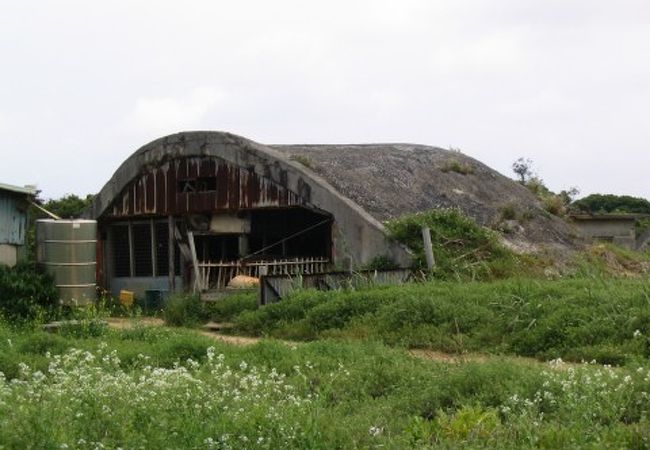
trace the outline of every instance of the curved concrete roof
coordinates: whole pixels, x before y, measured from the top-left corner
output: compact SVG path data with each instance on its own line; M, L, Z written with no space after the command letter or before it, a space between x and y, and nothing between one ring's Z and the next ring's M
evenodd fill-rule
M241 167L254 166L256 171L279 183L282 178L280 171L287 171L288 188L299 193L300 183L308 183L312 189L312 206L328 211L345 211L363 222L368 227L384 235L383 221L405 214L441 207L458 207L483 225L494 226L502 219L504 207L515 207L525 219L524 230L505 238L528 243L572 244L574 230L562 220L546 212L535 195L518 183L502 175L480 162L459 152L429 146L409 144L320 145L264 145L226 132L206 131L176 133L156 140L139 149L121 165L99 194L92 209L93 218L100 217L115 197L128 183L149 166L175 158L193 156L217 156ZM343 228L354 227L350 224L342 224Z
M304 205L332 213L335 217L337 230L341 238L339 259L348 255L357 263L366 263L376 256L391 255L396 262L407 264L410 259L409 253L403 246L387 240L382 223L349 198L343 195L318 174L274 148L226 132L206 131L192 131L179 133L160 138L143 146L123 162L99 193L89 211L89 217L100 219L109 212L113 202L131 182L144 172L174 159L211 156L219 158L235 166L249 169L299 195L307 184L309 194Z

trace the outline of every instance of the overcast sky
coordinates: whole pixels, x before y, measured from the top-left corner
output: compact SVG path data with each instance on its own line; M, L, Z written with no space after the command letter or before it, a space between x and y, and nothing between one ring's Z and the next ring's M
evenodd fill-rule
M457 148L511 177L511 163L520 156L532 159L536 170L553 191L577 185L583 195L598 192L650 196L650 0L481 0L175 1L0 1L0 182L19 185L38 184L44 198L55 198L67 193L96 193L131 152L157 137L183 130L204 129L229 131L262 143L342 143L405 142Z

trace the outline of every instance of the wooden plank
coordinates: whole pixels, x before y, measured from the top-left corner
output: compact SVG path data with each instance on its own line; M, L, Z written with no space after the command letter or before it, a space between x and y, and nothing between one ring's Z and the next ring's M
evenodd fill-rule
M201 274L200 274L194 241L194 237L193 232L187 231L188 240L190 251L192 264L194 269L195 279L193 288L193 292L196 293L197 286L200 290L202 285L201 278Z

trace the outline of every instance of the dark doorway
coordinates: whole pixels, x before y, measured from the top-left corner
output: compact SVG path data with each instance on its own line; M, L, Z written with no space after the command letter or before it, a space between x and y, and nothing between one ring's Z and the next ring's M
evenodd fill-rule
M331 236L332 216L316 212L303 208L289 208L287 209L255 210L251 211L251 234L249 238L249 247L254 259L309 257L324 257L329 258L331 254Z

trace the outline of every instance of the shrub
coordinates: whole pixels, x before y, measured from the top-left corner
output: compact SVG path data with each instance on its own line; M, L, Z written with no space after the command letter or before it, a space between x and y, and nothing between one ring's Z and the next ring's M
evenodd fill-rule
M545 210L554 215L559 216L564 216L566 213L566 206L564 200L558 195L551 194L543 197L542 202Z
M308 168L313 170L314 169L312 160L308 156L302 155L292 155L291 157L290 155L290 160L295 161Z
M507 203L500 208L500 213L502 221L503 220L516 220L517 218L517 208L515 204L511 203Z
M204 308L207 319L219 322L232 320L236 316L245 311L255 311L258 307L257 293L238 293L229 295L215 301L205 303Z
M442 166L440 170L445 173L451 172L455 172L463 175L474 174L474 169L472 165L468 163L462 163L457 159L453 158L446 161L444 165Z
M170 297L164 311L164 320L167 325L178 326L196 326L199 322L205 318L205 313L200 299L198 295L180 294Z
M392 238L404 244L414 252L414 268L419 269L427 268L421 231L424 226L430 228L434 255L436 264L433 275L444 278L452 277L459 278L491 278L490 263L499 260L514 260L514 255L500 244L498 237L494 232L478 225L473 219L467 216L457 209L435 209L430 211L404 216L387 223L386 226Z
M39 271L34 264L20 264L12 268L0 264L0 313L13 323L21 323L34 320L53 317L56 313L56 308L59 299L57 290L50 276Z

